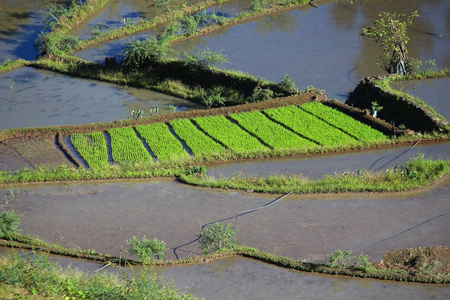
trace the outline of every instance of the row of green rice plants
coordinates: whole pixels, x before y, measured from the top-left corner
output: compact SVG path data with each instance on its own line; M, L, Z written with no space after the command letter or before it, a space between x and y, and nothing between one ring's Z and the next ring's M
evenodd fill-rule
M247 132L221 115L222 116L216 116L193 118L193 119L199 127L212 137L230 149L239 152L245 152L259 150L267 150L268 148L258 141L258 139L252 136Z
M137 136L133 128L131 127L126 127L122 128L119 128L107 130L111 138L111 147L112 157L115 162L119 163L150 162L152 159L149 153L141 141Z
M137 132L141 135L155 156L161 161L165 161L173 159L186 158L190 155L184 150L183 146L180 142L170 131L168 126L164 123L157 123L155 124L145 125L136 127Z
M86 162L90 168L95 169L99 168L103 168L109 165L108 160L107 146L105 137L103 132L92 132L90 133L76 133L71 135L71 141L76 149Z
M294 132L320 144L326 146L333 146L354 144L358 141L349 135L312 115L302 110L295 106L287 106L278 108L265 110L264 113L274 120L293 130Z
M206 155L216 153L221 153L225 151L225 148L221 145L213 140L201 131L188 119L177 119L169 122L175 132L181 140L183 140L190 149L194 155L198 156L201 155Z
M388 138L382 133L365 124L364 124L341 112L337 110L318 102L312 102L301 105L300 108L308 112L330 124L351 135L355 137L361 141L380 141Z
M301 149L315 146L316 144L308 140L303 138L280 125L270 120L262 113L258 111L251 111L253 112L248 112L236 114L231 114L230 118L236 121L239 125L259 138L266 144L274 149Z

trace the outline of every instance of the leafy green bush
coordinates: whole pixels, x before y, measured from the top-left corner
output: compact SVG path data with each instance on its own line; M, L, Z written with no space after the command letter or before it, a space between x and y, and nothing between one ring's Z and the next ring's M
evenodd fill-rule
M202 102L206 105L208 109L212 107L213 106L222 106L225 104L226 98L222 96L220 92L218 93L213 92L213 93L208 94L203 96L202 98Z
M207 254L216 251L230 249L234 247L236 242L235 237L236 230L231 229L231 224L224 225L221 223L216 223L213 225L208 227L200 232L199 236L199 242L202 248L202 253Z
M355 258L355 267L367 273L374 269L373 265L368 260L369 258L367 254L361 253L360 255Z
M344 252L341 250L339 249L334 252L331 255L329 260L331 267L339 267L337 268L345 267L348 265L346 264L350 258L352 252L351 250Z
M19 224L22 217L22 215L18 215L14 210L9 210L11 211L4 211L0 213L0 238L3 238L4 236L18 233L20 230L16 228Z
M193 34L197 31L198 25L198 21L194 16L190 15L189 16L185 16L181 21L181 23L185 31L188 36Z
M207 47L202 50L197 52L189 51L184 51L182 59L185 64L189 66L194 67L206 68L214 66L220 66L228 62L226 55L222 54L223 50L218 51L214 51Z
M124 56L123 63L124 67L128 69L136 69L148 67L151 62L159 61L167 57L171 50L169 41L166 39L161 39L154 37L150 37L144 40L133 39L123 52Z
M272 90L268 89L264 89L259 85L255 87L252 94L248 99L249 102L258 102L272 99L274 97L274 93Z
M164 241L160 241L156 238L151 241L147 239L145 235L144 235L141 241L135 235L130 239L126 241L130 248L130 253L138 256L143 263L147 263L151 261L154 257L157 259L163 259L164 255L164 251L166 250L166 245Z
M278 84L284 89L290 92L290 93L294 93L298 92L298 90L293 79L290 78L288 74L284 74L283 80Z

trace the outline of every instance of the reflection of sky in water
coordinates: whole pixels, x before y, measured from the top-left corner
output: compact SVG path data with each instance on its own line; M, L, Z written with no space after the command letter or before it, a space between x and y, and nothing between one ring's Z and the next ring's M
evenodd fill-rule
M185 42L174 47L179 51L195 48L209 47L217 51L223 49L231 64L224 65L225 68L241 70L279 83L285 73L292 77L300 89L310 85L325 91L329 97L344 100L362 77L373 74L383 74L383 70L375 65L376 59L382 53L377 45L360 34L363 27L369 26L381 11L397 11L401 13L408 13L416 9L420 10L421 18L417 19L410 33L411 40L409 44L410 56L426 59L434 58L439 66L449 65L450 59L449 51L450 47L450 25L446 12L448 5L447 0L433 1L408 1L407 5L402 1L354 1L352 5L347 1L331 2L316 8L307 7L300 9L268 16L246 22L207 36Z
M189 101L144 89L128 88L98 81L75 78L46 71L40 71L29 68L23 68L0 75L0 116L0 129L36 126L62 125L111 121L128 118L133 109L144 109L144 115L148 115L151 107L158 107L161 113L167 113L171 111L169 105L175 105L179 110L194 109L198 106Z
M409 93L413 96L423 100L430 106L436 110L440 114L448 120L450 120L450 78L441 78L439 79L431 79L416 81L411 81L395 82L391 84L392 87L401 91Z

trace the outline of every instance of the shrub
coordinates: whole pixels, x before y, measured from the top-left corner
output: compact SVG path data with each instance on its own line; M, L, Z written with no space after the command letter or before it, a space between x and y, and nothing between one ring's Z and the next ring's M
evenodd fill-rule
M188 36L194 34L197 30L198 26L198 22L196 18L194 16L190 15L189 16L185 16L181 21L181 23L185 31Z
M155 37L150 37L144 40L140 40L136 39L131 41L130 43L123 52L124 56L123 63L124 67L130 69L135 69L147 67L152 62L161 60L167 57L171 50L169 42L167 39L159 39Z
M221 223L216 223L213 225L208 227L200 232L199 236L199 242L202 248L202 253L207 254L216 251L230 249L234 247L236 243L235 236L236 231L232 229L230 224L224 225Z
M202 102L206 105L208 109L212 107L213 106L222 106L225 104L226 98L222 96L220 92L213 92L209 94L202 96Z
M293 79L290 78L288 74L285 74L282 81L279 84L279 86L291 93L295 93L299 91L298 90Z
M264 89L259 85L257 86L256 86L248 100L250 102L258 102L272 99L274 97L274 93L272 90L268 89Z
M19 215L13 210L9 211L4 211L0 213L0 238L2 238L5 236L18 233L21 230L17 229L18 224L19 225L22 215Z
M150 262L153 258L153 255L157 259L163 259L164 255L164 251L166 250L166 245L164 241L160 241L156 238L151 241L147 239L145 235L144 235L141 241L135 235L130 239L126 241L130 248L130 253L137 255L140 260L144 263Z
M350 258L350 254L351 256L352 252L351 250L344 252L341 250L339 249L332 253L332 254L329 260L331 267L339 267L337 268L345 267L347 266L347 262Z
M367 260L369 259L368 255L362 253L354 259L356 263L355 266L363 271L367 273L371 270L374 269L373 265Z
M229 62L228 61L226 55L222 54L223 50L217 51L213 51L208 47L200 51L195 52L191 51L190 52L184 51L182 59L186 65L193 67L206 68L214 66L219 66Z

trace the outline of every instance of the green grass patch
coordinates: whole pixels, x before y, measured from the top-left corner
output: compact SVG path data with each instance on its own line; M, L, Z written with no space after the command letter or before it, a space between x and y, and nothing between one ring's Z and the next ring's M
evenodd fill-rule
M74 146L82 157L86 161L90 168L95 169L100 169L109 166L107 149L106 140L104 136L103 132L92 132L90 133L76 133L71 135L71 141Z
M289 192L301 194L308 193L333 193L356 192L393 192L404 191L419 188L428 184L449 172L450 165L450 161L436 160L438 161L425 160L421 155L409 161L405 166L397 166L384 172L374 173L362 170L349 174L328 175L322 179L311 181L304 177L300 176L271 176L264 178L258 178L254 177L242 178L237 177L217 179L202 175L195 174L187 175L184 174L179 176L180 180L185 183L197 186L226 189L232 189L258 192L263 193L287 193Z
M124 127L122 128L111 129L107 131L111 137L111 143L112 157L115 162L120 163L149 162L153 160L150 155L141 141L136 135L134 129L131 127Z

